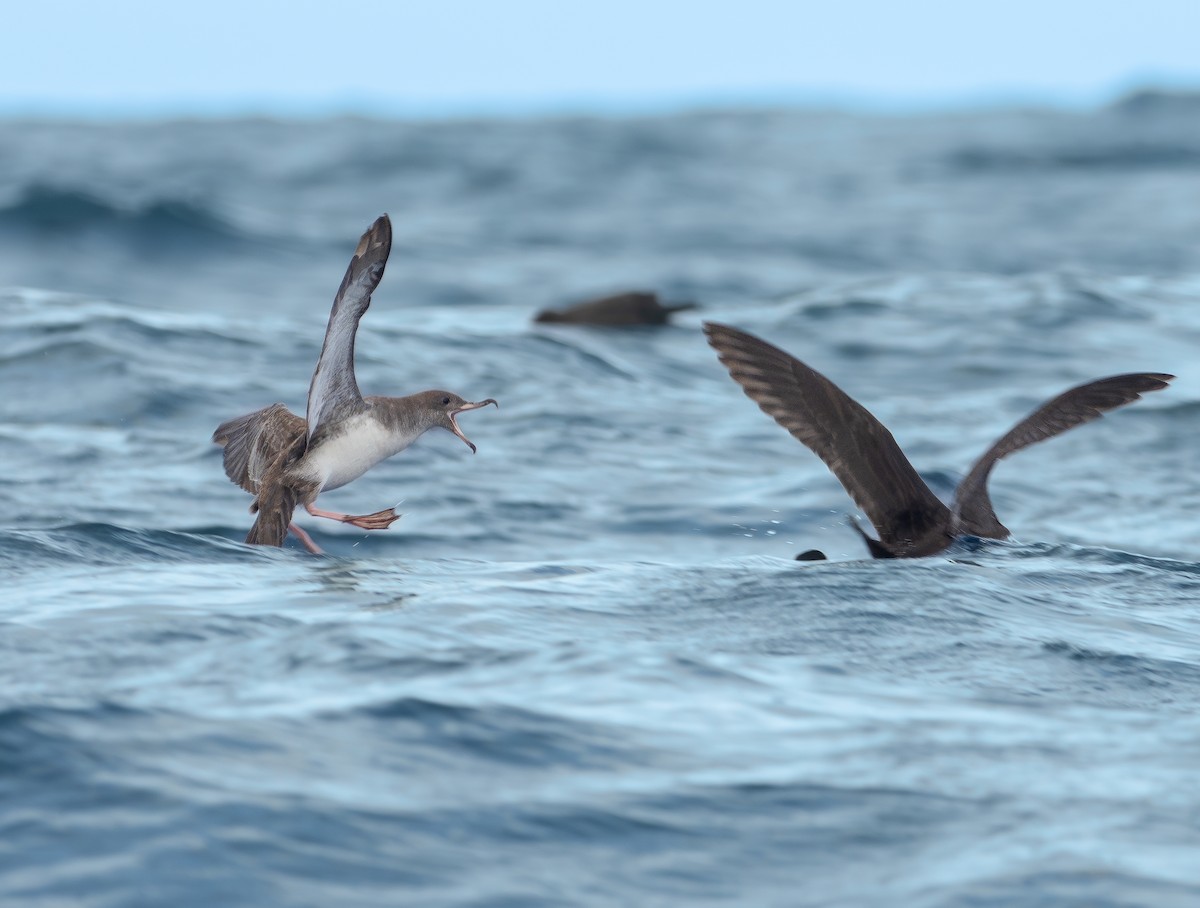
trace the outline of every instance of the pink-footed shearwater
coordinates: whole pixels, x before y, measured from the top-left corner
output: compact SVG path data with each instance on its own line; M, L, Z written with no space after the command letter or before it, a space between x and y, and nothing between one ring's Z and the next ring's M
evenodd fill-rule
M549 309L536 314L534 322L588 325L608 327L660 326L666 324L670 315L676 312L698 308L695 303L688 302L673 304L662 304L654 292L631 291L575 304L563 309Z
M367 515L348 515L315 508L314 504L319 494L348 484L385 459L404 450L425 432L438 426L455 434L475 453L476 447L462 432L455 418L462 412L497 403L493 398L472 403L449 391L430 390L403 397L361 396L354 372L354 345L358 325L382 276L390 252L392 236L391 222L386 214L375 221L360 240L333 303L322 349L309 389L306 419L292 413L281 402L219 425L212 440L224 447L223 458L226 476L255 497L250 512L258 515L246 539L249 544L281 546L289 528L311 552L321 553L309 535L292 521L294 509L301 504L313 516L328 518L369 530L385 529L400 516L391 508Z
M1004 539L1011 535L995 515L987 490L988 475L999 460L1034 443L1046 440L1138 399L1142 393L1163 389L1174 376L1160 373L1136 373L1106 377L1071 389L1040 406L992 445L958 485L951 508L942 503L921 479L887 429L869 412L826 378L785 352L748 333L719 324L705 323L703 331L734 379L763 410L824 461L876 529L879 539L873 539L853 522L874 558L919 557L941 553L959 535ZM809 551L797 556L805 560L823 559L821 552Z

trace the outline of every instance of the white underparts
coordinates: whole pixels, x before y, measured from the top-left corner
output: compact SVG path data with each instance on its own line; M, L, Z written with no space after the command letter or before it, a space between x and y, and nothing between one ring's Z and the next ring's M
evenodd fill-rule
M377 420L364 414L352 418L342 425L335 434L325 437L304 456L303 466L310 479L320 480L322 491L336 489L357 479L381 461L405 449L423 433L397 434L390 432Z

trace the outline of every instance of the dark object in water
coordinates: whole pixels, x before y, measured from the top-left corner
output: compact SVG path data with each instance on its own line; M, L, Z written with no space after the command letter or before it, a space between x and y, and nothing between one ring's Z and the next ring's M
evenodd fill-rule
M814 561L827 560L827 556L822 552L818 550L807 550L796 555L794 560L803 561Z
M957 488L953 504L949 508L934 495L904 455L888 430L869 412L821 374L781 350L745 332L719 324L705 323L703 331L734 379L761 408L823 460L874 526L879 538L873 540L854 522L874 558L929 556L945 550L956 537L968 535L1001 540L1011 535L996 517L985 484L997 461L1034 443L1046 440L1140 398L1140 394L1165 388L1174 375L1155 373L1134 373L1103 378L1069 390L1047 402L1016 425L980 457Z
M648 326L665 326L671 313L698 308L695 303L689 302L663 305L659 300L656 293L633 291L600 298L576 304L560 310L544 310L535 316L534 322L589 325L613 327Z

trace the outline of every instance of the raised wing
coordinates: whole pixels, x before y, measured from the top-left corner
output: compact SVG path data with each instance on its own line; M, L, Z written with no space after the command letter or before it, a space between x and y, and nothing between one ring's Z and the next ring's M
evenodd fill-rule
M213 442L224 447L223 458L224 468L230 480L252 494L258 495L263 477L284 452L300 446L295 456L302 454L305 437L305 421L289 411L284 404L279 403L223 423L214 431Z
M923 482L888 431L874 416L821 374L781 350L745 332L715 323L704 323L705 334L732 376L762 409L823 460L875 527L886 548L902 553L950 526L950 511Z
M391 246L392 234L390 220L386 214L375 221L360 240L334 300L320 357L310 385L307 407L307 436L309 441L332 412L345 405L362 405L362 398L354 375L354 354L355 338L359 322L371 302L371 295L381 279Z
M1079 425L1095 420L1107 412L1135 401L1144 393L1163 389L1174 376L1160 373L1136 373L1113 376L1087 383L1069 390L1051 400L1029 415L998 440L974 465L956 489L954 508L956 531L989 538L1006 538L1010 532L997 520L987 489L987 480L994 465L1001 459L1032 444L1051 438Z

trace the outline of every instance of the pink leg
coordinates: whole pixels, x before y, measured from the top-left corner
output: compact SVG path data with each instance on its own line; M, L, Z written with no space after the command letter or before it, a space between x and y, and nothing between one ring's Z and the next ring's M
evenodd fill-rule
M310 503L305 505L307 511L311 516L326 518L353 525L368 530L386 529L401 516L391 508L367 515L350 515L323 510L315 507Z
M290 523L289 529L305 547L308 551L314 554L321 555L325 553L315 542L308 533L295 523Z

